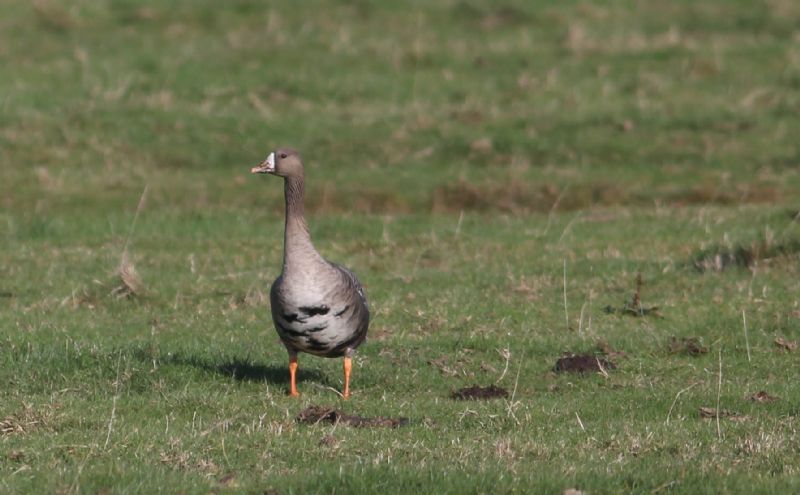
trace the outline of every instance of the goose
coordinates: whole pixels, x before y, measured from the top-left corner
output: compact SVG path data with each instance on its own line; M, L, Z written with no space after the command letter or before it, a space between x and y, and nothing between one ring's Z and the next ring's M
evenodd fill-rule
M270 153L262 163L250 170L254 174L269 174L284 178L285 214L283 271L271 285L270 298L272 319L277 333L288 352L290 381L289 395L297 397L296 376L298 365L297 357L299 352L330 358L343 357L344 387L341 395L347 399L350 395L349 384L352 366L352 358L356 348L365 341L370 319L370 315L363 287L353 272L339 265L325 260L313 246L304 211L304 193L305 183L303 163L297 151L289 148L282 148Z

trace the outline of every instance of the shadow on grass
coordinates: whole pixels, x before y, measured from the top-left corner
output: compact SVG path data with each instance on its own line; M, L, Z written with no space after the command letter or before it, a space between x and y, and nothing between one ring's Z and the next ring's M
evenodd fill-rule
M288 359L282 365L272 364L265 365L253 362L248 358L219 356L218 358L193 354L187 354L179 352L161 352L155 357L151 350L143 347L133 350L132 355L134 359L144 362L151 362L155 359L161 367L185 367L194 368L205 373L223 376L244 382L264 382L279 385L289 385L289 364ZM308 380L327 385L327 376L317 369L303 368L302 363L297 372L297 381L302 382Z
M221 357L217 360L207 357L177 353L169 353L156 359L161 367L171 366L195 368L204 372L228 377L238 381L255 382L265 382L278 385L289 385L288 359L285 365L265 365L255 363L245 358L233 357L227 358ZM313 381L327 385L327 376L316 369L305 369L301 366L298 370L298 382ZM138 351L134 353L136 358L146 362L153 359L149 353Z

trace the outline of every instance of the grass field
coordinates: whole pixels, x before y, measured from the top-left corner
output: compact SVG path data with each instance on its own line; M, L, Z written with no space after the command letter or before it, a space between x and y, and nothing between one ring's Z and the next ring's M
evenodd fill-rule
M329 2L6 0L0 11L0 493L560 493L571 488L587 493L800 493L800 349L790 349L800 338L800 8L796 1L508 2L461 0L393 4L366 0ZM373 316L369 339L356 356L351 400L340 401L341 362L300 355L300 400L287 397L287 357L269 321L268 286L279 272L282 255L282 184L273 177L251 177L248 170L276 146L299 148L306 162L311 233L324 256L355 269L368 290ZM393 429L299 424L294 417L308 405L325 405L363 416L408 417L410 424ZM552 372L564 352L602 354L610 349L617 369L584 375ZM456 402L450 392L475 383L507 388L509 399ZM657 314L635 317L617 312L635 293L639 273L641 305L658 307ZM683 338L696 339L697 353L682 348ZM749 400L762 390L776 400Z

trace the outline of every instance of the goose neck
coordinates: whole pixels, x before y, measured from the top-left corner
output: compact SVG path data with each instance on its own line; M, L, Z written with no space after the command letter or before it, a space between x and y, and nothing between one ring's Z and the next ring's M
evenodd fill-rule
M286 177L285 182L285 200L286 212L284 246L284 270L290 270L294 267L301 267L311 260L316 260L319 256L313 246L309 230L304 213L304 181L302 177Z

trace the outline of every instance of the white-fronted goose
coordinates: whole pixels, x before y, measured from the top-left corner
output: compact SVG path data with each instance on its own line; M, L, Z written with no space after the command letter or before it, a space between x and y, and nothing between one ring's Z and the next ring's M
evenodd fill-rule
M282 273L271 286L270 297L272 317L276 330L289 353L290 395L299 396L296 386L297 357L298 351L324 357L344 357L344 398L349 397L349 382L354 351L365 340L369 323L369 311L363 289L355 275L345 268L325 260L313 246L304 213L304 168L299 154L291 149L280 149L273 152L259 165L250 171L255 174L273 174L284 178L285 209L284 256Z

